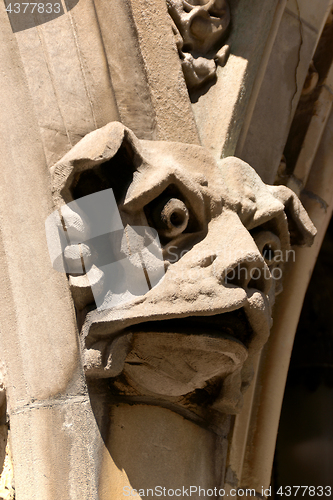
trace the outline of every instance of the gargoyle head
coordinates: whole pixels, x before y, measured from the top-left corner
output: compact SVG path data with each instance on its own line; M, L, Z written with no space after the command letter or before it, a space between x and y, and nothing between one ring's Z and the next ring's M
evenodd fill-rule
M138 140L132 132L121 124L114 122L84 137L53 169L54 198L60 213L58 226L68 234L63 249L64 262L69 266L69 280L78 314L87 377L112 379L113 388L126 396L143 396L185 405L195 405L200 400L223 412L232 413L239 410L242 400L241 391L249 381L248 359L267 341L271 325L271 310L275 296L281 289L282 267L287 258L291 243L310 244L316 231L296 196L289 188L265 185L250 166L237 158L231 157L217 162L204 147L179 143ZM102 218L107 221L102 232L94 230ZM104 270L111 264L117 267L109 276Z
M230 14L229 7L226 0L167 0L168 9L183 39L183 45L182 49L186 52L192 52L203 55L213 48L216 44L223 36L230 22Z
M189 88L198 87L216 75L216 63L224 65L228 56L227 47L214 54L214 57L206 57L210 52L215 49L224 36L230 23L230 12L228 4L226 0L167 0L168 11L173 21L173 28L186 82Z

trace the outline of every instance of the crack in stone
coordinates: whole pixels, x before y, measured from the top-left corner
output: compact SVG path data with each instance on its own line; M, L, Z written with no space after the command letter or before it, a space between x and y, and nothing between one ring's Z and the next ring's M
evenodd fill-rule
M295 80L295 91L292 97L290 105L290 116L292 116L292 112L293 104L295 98L298 92L298 86L297 79L298 69L300 65L301 57L301 51L303 44L304 41L303 36L303 27L300 10L299 4L298 0L295 0L297 9L297 15L299 23L300 45L299 43L298 54L298 60L296 65L294 78Z
M322 198L318 195L312 192L305 189L303 189L302 194L313 200L317 202L325 212L326 213L327 213L328 205L328 203Z

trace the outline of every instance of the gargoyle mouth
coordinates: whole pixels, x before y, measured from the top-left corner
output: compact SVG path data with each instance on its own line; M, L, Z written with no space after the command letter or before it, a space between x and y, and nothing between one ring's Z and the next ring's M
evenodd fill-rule
M241 343L247 350L254 334L253 330L243 308L231 312L210 316L193 316L189 317L168 319L157 321L149 321L134 325L124 330L124 333L156 332L157 333L177 333L187 335L212 335L229 339Z
M240 370L247 357L247 347L252 335L252 330L242 308L233 312L214 316L199 316L158 321L145 322L131 326L123 331L123 335L131 334L131 346L124 362L123 377L127 378L127 383L139 393L149 395L158 395L162 397L180 397L202 388L214 380L223 379Z
M104 377L113 378L113 387L120 393L128 396L135 395L144 395L148 397L171 398L185 397L198 389L223 385L223 411L234 412L241 403L241 389L244 384L242 370L245 362L252 351L261 347L267 338L269 331L269 310L267 296L253 289L248 291L247 298L244 305L231 311L213 313L212 308L206 313L185 315L177 313L161 316L161 312L152 319L145 315L129 319L129 324L119 321L113 324L113 331L105 330L103 335L90 337L90 346L86 351L86 374L94 378ZM225 406L226 397L231 405ZM96 363L93 358L94 352L96 356Z
M250 351L260 349L268 337L271 325L270 307L268 297L258 290L252 289L246 293L237 287L231 286L229 290L233 292L233 303L228 311L215 306L213 299L210 303L200 303L201 309L195 303L176 312L171 312L162 301L159 308L154 302L153 314L146 314L143 300L135 304L110 311L93 311L89 313L82 330L85 347L89 349L97 342L108 339L108 343L123 334L145 332L168 333L178 333L196 335L212 334L227 337L241 343Z

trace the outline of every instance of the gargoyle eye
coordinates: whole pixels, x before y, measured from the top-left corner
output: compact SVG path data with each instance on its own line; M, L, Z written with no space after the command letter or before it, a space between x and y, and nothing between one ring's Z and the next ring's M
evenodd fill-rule
M189 212L184 202L179 199L167 197L161 200L154 208L151 215L155 227L161 236L168 238L173 238L184 232L187 227L189 220Z

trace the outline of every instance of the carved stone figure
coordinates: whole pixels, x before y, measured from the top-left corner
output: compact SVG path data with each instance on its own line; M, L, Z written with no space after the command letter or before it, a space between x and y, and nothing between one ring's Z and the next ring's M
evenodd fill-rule
M216 64L224 65L227 59L229 47L225 46L219 49L218 45L222 40L226 32L230 22L230 13L228 4L226 0L167 0L168 11L173 21L173 27L176 38L177 47L182 62L182 66L186 82L190 89L201 85L216 75Z
M63 5L63 12L51 19L44 9L19 9L6 1L0 14L1 147L0 250L2 305L0 312L0 455L5 459L0 481L0 496L29 500L118 500L142 488L141 498L158 485L176 492L195 485L217 493L192 496L224 498L241 488L252 488L257 498L266 496L270 484L277 429L291 349L303 298L332 210L332 78L330 48L332 25L331 0L324 0L314 8L311 2L200 0L114 0L110 2L90 0ZM295 193L283 186L272 186L283 154L287 165L279 181L299 193L319 233L312 250L297 249L296 265L287 265L295 257L293 245L311 245L315 230ZM319 76L306 108L299 101L311 59ZM272 307L275 321L271 337L261 353L270 331ZM285 293L273 304L284 283Z
M251 380L251 358L267 340L271 325L271 312L275 296L281 289L282 265L288 258L290 244L311 244L315 230L296 195L285 186L266 186L251 167L233 156L217 162L204 147L179 143L138 140L132 132L120 123L113 122L82 139L53 169L54 198L62 216L62 225L71 237L64 251L64 260L71 264L70 283L78 313L87 376L94 378L112 378L111 392L129 398L145 397L153 401L166 401L204 415L210 412L235 413L241 409L242 393ZM117 282L109 283L98 260L98 247L87 222L87 216L81 209L73 210L73 201L112 188L124 229L113 230L111 214L108 233L103 241L119 262L130 262L130 267L120 266ZM146 293L136 289L136 278L129 286L127 277L143 268L152 281ZM144 231L150 226L158 233L163 259L159 260L150 235ZM97 289L95 301L90 289ZM79 272L83 256L85 265ZM102 297L96 307L96 296Z

